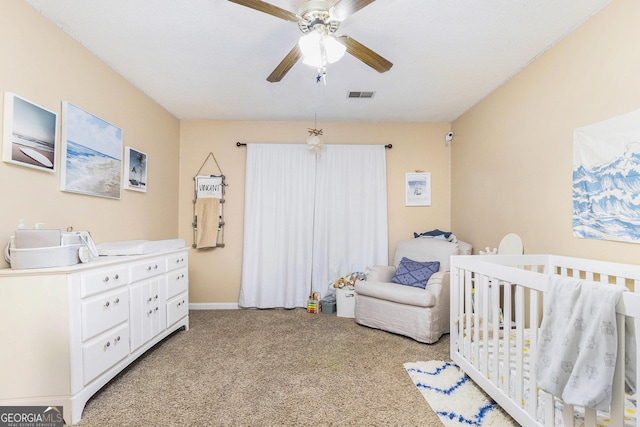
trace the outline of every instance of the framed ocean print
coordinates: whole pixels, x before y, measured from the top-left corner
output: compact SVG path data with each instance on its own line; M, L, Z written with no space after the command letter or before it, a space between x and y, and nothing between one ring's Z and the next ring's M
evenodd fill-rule
M405 173L405 206L431 206L431 194L430 173L420 172L414 173Z
M56 147L58 123L58 114L12 93L6 92L4 99L3 159L5 162L40 170L54 173L56 169Z
M125 160L125 173L124 188L128 190L143 192L146 192L147 186L147 154L141 151L131 147L125 147L125 152L124 156Z
M117 199L121 198L122 162L123 136L121 129L65 100L63 105L62 150L61 173L61 190L88 195Z

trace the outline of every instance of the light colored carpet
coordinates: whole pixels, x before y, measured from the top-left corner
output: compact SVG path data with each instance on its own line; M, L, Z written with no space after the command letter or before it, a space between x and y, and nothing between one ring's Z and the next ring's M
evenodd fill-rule
M443 424L447 427L473 426L482 427L494 426L498 427L515 426L519 425L490 398L454 363L441 361L428 361L420 362L405 363L404 366L407 372L424 398L440 418Z
M237 310L191 311L191 329L174 334L146 354L107 385L88 402L79 425L84 426L366 426L439 426L441 422L417 391L402 365L409 360L449 360L449 339L447 334L437 344L425 345L408 338L361 326L352 319L326 314L309 314L303 309L289 310Z

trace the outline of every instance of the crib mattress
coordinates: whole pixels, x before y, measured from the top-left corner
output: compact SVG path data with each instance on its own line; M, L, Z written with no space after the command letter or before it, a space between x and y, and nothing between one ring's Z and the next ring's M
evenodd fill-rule
M525 329L522 349L523 359L524 385L522 407L525 407L530 395L529 385L530 371L529 365L533 361L530 355L530 330ZM635 396L625 395L625 427L632 427L636 426L636 401ZM516 350L515 346L516 340L516 334L512 331L510 334L510 375L509 394L512 399L515 394L514 389L515 366ZM546 399L554 397L538 389L538 393L537 420L544 420ZM488 340L488 378L491 379L493 374L493 358L495 353L493 340ZM562 419L563 402L556 398L554 403L556 426L559 427L564 426ZM598 426L613 426L607 412L597 411L597 418ZM574 411L574 422L576 427L580 427L584 425L584 409L576 407ZM504 364L504 339L499 339L499 371L502 372ZM483 341L481 341L478 351L481 360L476 361L474 356L471 357L471 363L477 366L482 364L482 347ZM473 347L472 355L476 353L475 350L476 345L474 342ZM504 382L504 378L502 375L499 382Z

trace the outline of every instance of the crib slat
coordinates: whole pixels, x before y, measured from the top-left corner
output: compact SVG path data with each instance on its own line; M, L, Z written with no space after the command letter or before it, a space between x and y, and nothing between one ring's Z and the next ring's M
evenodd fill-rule
M479 353L480 321L480 306L482 303L482 299L481 288L482 284L486 279L486 275L476 275L473 296L473 304L472 323L472 328L469 333L472 337L471 359L473 364L478 367L480 363Z
M533 359L533 355L537 354L537 336L539 324L538 316L539 306L538 292L531 289L529 301L529 326L530 330L529 355L529 385L528 406L527 410L530 416L535 419L537 416L538 398L536 376L535 362Z
M464 354L463 346L464 342L463 332L464 326L464 306L463 306L465 297L464 290L464 285L466 274L466 270L461 269L457 269L456 276L457 276L456 291L456 299L454 303L457 307L457 315L454 320L457 324L458 337L456 341L455 351Z
M511 334L511 318L512 308L511 304L512 286L510 283L504 283L503 290L504 297L503 304L504 308L503 315L504 347L503 352L502 390L508 395L510 395L509 387L510 389L511 364L511 349L512 345Z
M494 281L491 286L492 302L492 323L493 333L491 339L493 346L494 357L492 359L492 371L493 375L492 382L496 387L500 387L499 356L499 336L500 332L499 319L500 295L500 288L497 281ZM486 339L487 344L490 339Z
M625 355L625 317L621 314L616 314L617 332L617 343L618 341L616 364L614 375L612 388L611 407L610 415L611 421L611 425L622 426L624 417L624 409Z
M523 355L524 341L523 337L524 321L524 291L522 286L516 286L515 293L516 334L515 353L515 361L516 367L514 381L514 397L516 402L522 407L523 395L524 370L523 368Z
M482 362L480 370L485 377L488 377L489 367L489 346L485 343L488 343L489 332L489 323L488 321L490 312L489 307L491 299L489 294L490 286L488 277L484 275L484 279L481 284L482 306L482 313L481 314L483 319L482 332L482 338L478 343L483 342L481 358Z
M591 408L585 408L585 421L584 423L585 427L597 427L597 411Z
M555 427L555 398L551 394L544 392L545 402L544 412L545 418L544 425L547 427Z
M472 277L472 272L468 270L465 270L464 288L463 295L464 306L461 311L464 315L463 320L465 324L463 334L463 353L466 358L470 360L471 340L470 331L471 333L472 297L471 299L473 282Z
M564 403L562 407L562 417L563 423L565 427L572 426L574 426L574 409L573 405L568 404Z

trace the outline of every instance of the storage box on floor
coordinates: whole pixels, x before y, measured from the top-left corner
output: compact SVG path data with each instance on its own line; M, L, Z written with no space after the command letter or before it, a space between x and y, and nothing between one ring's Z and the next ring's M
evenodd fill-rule
M353 289L341 288L336 289L337 307L337 316L342 317L355 318L355 292Z
M335 295L329 295L327 296L321 300L321 312L325 314L332 314L336 312L336 299Z

